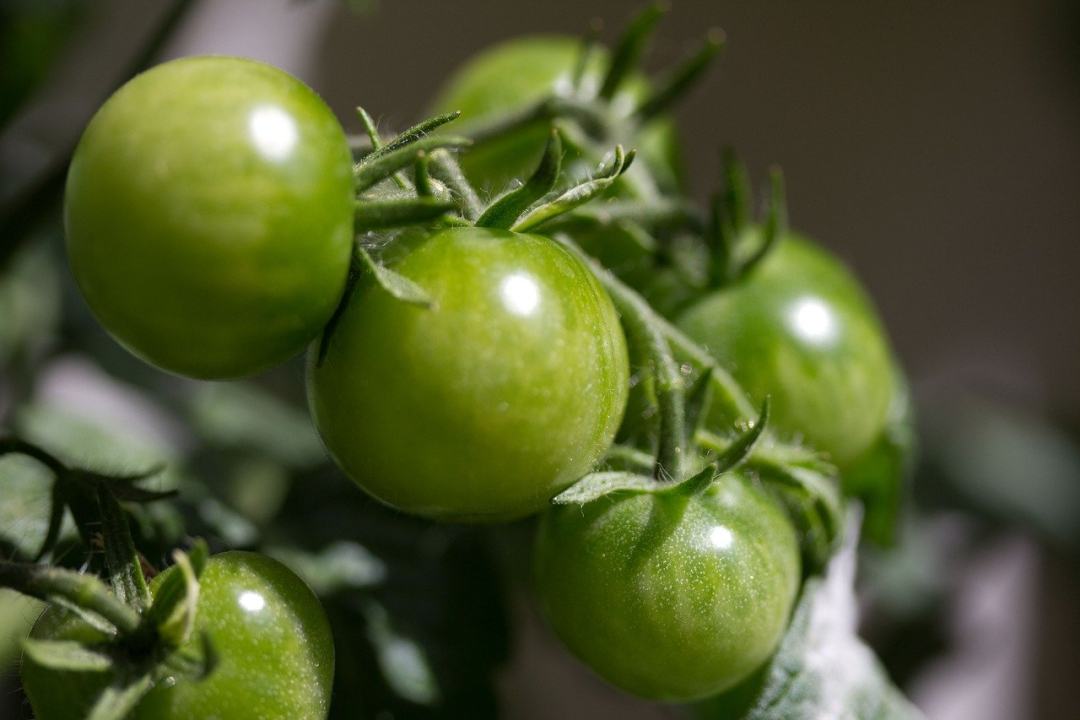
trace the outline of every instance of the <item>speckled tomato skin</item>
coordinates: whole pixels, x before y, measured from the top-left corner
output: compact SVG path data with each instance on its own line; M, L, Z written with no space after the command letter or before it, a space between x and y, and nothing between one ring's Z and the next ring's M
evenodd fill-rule
M348 475L372 496L405 512L448 520L481 522L509 520L540 511L556 493L587 472L608 448L625 408L628 378L626 341L609 297L584 264L548 238L480 228L455 228L413 238L413 249L392 267L421 286L434 300L430 309L399 302L376 287L357 288L331 334L323 363L309 362L308 397L313 419L329 451Z
M857 460L879 438L899 389L891 349L873 305L847 267L810 241L794 234L785 236L757 268L735 285L718 291L690 307L676 320L680 328L702 345L736 378L757 403L767 394L772 400L772 427L789 438L802 439L827 454L843 470ZM729 420L715 414L713 421L721 426Z
M201 682L182 681L160 684L140 702L133 717L137 720L190 720L195 717L228 720L322 720L328 715L334 667L333 639L325 613L310 589L284 565L261 554L233 551L211 557L201 577L195 629L207 632L221 660L211 675ZM104 673L79 677L46 669L24 657L21 673L23 684L38 720L82 720L93 698L109 679ZM92 642L105 640L101 634L68 612L50 609L41 615L31 636L46 639L73 639ZM168 574L176 570L171 568L150 584L154 592Z
M630 693L650 699L679 702L702 698L728 689L747 676L773 653L783 635L799 585L800 565L796 536L790 522L771 497L747 477L729 473L700 495L687 499L673 496L613 494L581 506L554 507L542 517L535 550L536 587L543 612L568 648L603 678Z
M135 77L110 97L91 120L76 149L67 178L64 211L69 263L84 299L106 330L134 354L168 372L198 378L229 378L253 374L297 354L321 330L340 298L349 266L354 202L351 157L343 130L328 107L303 83L275 67L240 58L204 55L167 62Z

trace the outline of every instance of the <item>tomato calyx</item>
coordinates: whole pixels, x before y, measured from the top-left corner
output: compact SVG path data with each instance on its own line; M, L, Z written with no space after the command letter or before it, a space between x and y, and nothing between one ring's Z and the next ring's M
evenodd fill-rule
M172 557L179 570L168 577L152 597L142 568L145 561L136 550L121 501L145 503L175 496L175 491L149 491L135 484L157 474L161 467L129 475L111 475L69 466L41 447L14 437L0 440L0 455L19 454L35 459L51 471L54 477L49 529L34 562L0 562L0 585L59 607L76 616L106 639L102 642L84 643L66 640L24 639L24 653L38 665L60 672L110 673L112 682L96 701L88 716L97 720L121 720L154 686L168 678L202 679L211 673L218 659L207 636L192 644L200 576L208 558L206 542L195 540L189 552L175 550ZM92 572L76 571L40 562L57 544L64 515L69 509L86 548L102 548L104 581Z
M508 137L541 123L562 126L568 144L589 163L598 164L609 146L637 138L643 129L669 109L700 80L725 43L724 32L715 28L709 30L703 43L689 57L667 73L652 92L628 102L626 88L639 76L643 59L658 22L667 13L667 5L653 2L632 19L616 42L609 61L593 82L587 82L586 72L597 46L596 31L589 32L583 37L568 85L553 89L543 97L522 108L513 108L498 115L469 120L463 131L477 146ZM661 197L660 188L648 172L642 171L626 175L625 187L636 199L647 201Z
M709 223L704 237L712 253L710 265L710 289L717 289L737 282L750 273L764 260L787 230L787 212L782 171L777 167L770 168L769 178L769 198L760 227L760 233L754 233L755 226L749 209L752 199L746 168L737 158L730 146L722 151L722 162L725 185L722 191L713 194L709 208Z
M605 469L587 477L556 498L556 503L588 501L616 491L692 494L708 487L715 477L739 465L752 472L777 497L797 530L807 570L812 572L825 566L842 534L843 506L836 469L813 450L780 441L766 428L769 414L768 401L756 414L744 391L726 370L706 351L657 314L641 296L581 250L564 234L555 237L591 268L611 296L627 330L627 339L641 357L647 358L655 391L658 422L655 445L650 452L619 446L611 448ZM704 421L713 402L731 422L735 434L722 435L705 430ZM716 462L716 471L703 472L702 463ZM689 376L695 380L687 387Z

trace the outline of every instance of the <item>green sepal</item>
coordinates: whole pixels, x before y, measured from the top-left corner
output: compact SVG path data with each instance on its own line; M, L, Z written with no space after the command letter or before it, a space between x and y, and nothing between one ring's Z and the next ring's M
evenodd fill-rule
M600 98L611 99L622 86L625 80L633 74L639 67L641 60L650 38L658 22L668 10L665 3L655 2L646 7L633 18L619 39L613 52L611 60L598 94Z
M354 169L356 191L360 193L389 178L395 173L413 164L419 151L423 151L429 153L437 149L454 148L462 148L471 144L471 140L465 137L436 135L417 138L405 145L389 150L390 145L379 151L374 152L357 163Z
M112 683L103 690L96 700L85 720L123 720L129 716L141 700L153 687L155 683L152 670L140 673L117 675Z
M89 646L75 641L55 640L46 640L28 637L22 640L22 648L24 655L39 665L61 672L106 672L113 666L113 658L105 649L104 645Z
M120 601L139 610L148 606L151 600L149 590L142 571L141 560L130 534L127 517L116 498L108 486L101 484L98 489L98 501L100 512L106 573L115 594Z
M757 420L735 438L725 451L719 453L711 464L691 478L671 486L671 491L690 496L699 494L708 488L717 477L737 467L746 461L766 429L769 417L769 398L763 401ZM705 378L705 385L710 384L710 378Z
M770 173L770 197L762 232L762 240L758 247L746 260L741 263L735 272L734 281L749 274L770 253L787 229L787 214L783 175L779 168L773 167Z
M697 432L701 430L706 419L711 402L713 384L712 379L712 369L709 368L700 373L686 394L685 411L687 432L691 440L695 437Z
M619 492L638 493L652 493L663 485L650 476L620 471L602 471L588 474L554 497L551 502L560 505L576 504L583 505L608 495Z
M180 647L189 640L193 631L199 592L198 580L208 560L209 552L206 542L199 538L193 545L189 553L177 550L173 555L177 570L166 577L159 587L152 604L145 614L145 621L157 629L157 634L172 647Z
M537 168L527 182L517 188L506 193L494 201L476 221L476 226L494 228L511 228L527 209L546 195L553 189L560 174L562 154L562 143L558 129L552 129L545 149Z
M354 211L354 231L358 233L402 227L433 221L454 210L456 205L452 202L429 196L421 196L382 200L359 200Z
M208 677L215 669L220 661L220 656L207 633L203 631L198 634L197 640L188 642L168 655L165 659L158 663L155 669L155 680L160 680L167 677L181 676L189 681L198 682Z
M368 138L372 152L378 151L383 146L380 135L374 121L364 107L357 107L357 112ZM409 185L402 176L400 172L395 172L391 177L395 183L400 189L407 190Z
M396 136L383 146L374 149L372 153L365 158L365 160L372 160L391 153L404 147L412 144L423 138L438 128L456 119L462 114L459 110L427 119L409 128Z
M362 272L369 276L376 282L377 286L397 300L424 307L430 307L432 300L429 294L421 287L410 279L380 264L360 245L355 244L355 256Z
M637 152L633 150L625 154L621 145L616 146L613 161L608 167L602 169L597 177L585 180L562 193L554 199L542 203L523 215L510 229L515 232L528 232L554 218L564 214L585 203L604 192L622 174L630 167Z
M669 109L693 87L701 79L711 63L725 45L726 39L724 32L717 27L707 33L705 42L693 55L673 70L668 77L661 81L649 97L639 105L635 111L638 121L644 124Z

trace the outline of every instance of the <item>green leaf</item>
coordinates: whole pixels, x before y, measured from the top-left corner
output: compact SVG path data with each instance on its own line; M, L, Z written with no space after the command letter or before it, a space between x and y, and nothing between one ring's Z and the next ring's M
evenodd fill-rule
M65 672L106 672L112 667L113 659L101 646L91 647L75 641L49 640L27 638L22 641L23 652L36 663L53 670Z
M533 230L548 221L572 210L606 191L631 165L636 154L634 150L624 154L622 146L616 146L612 163L601 171L597 177L589 179L571 187L554 199L543 203L529 211L512 226L511 230L524 233Z
M5 557L34 558L48 536L50 523L52 491L54 479L51 472L34 460L23 456L9 455L0 458L0 547L5 548ZM61 515L62 524L58 534L74 535L74 528L69 516Z
M857 524L857 518L849 526L848 540L843 549L830 563L825 578L815 577L807 581L789 627L777 652L765 668L733 693L704 703L698 709L702 718L722 718L737 717L743 720L774 720L778 718L828 718L832 720L917 720L923 716L892 684L880 662L857 635L858 605L854 590L854 577L856 564Z
M551 501L556 504L585 504L615 492L653 492L661 486L655 479L649 476L619 471L603 471L586 475L567 489L555 496Z
M432 304L432 300L425 290L410 279L383 266L375 261L367 251L359 245L356 245L356 256L361 266L368 275L374 279L378 286L396 299L424 307L428 307Z

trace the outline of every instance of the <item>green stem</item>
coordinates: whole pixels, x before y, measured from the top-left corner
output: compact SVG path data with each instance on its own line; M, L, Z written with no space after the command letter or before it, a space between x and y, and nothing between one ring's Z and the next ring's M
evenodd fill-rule
M126 605L113 595L102 581L95 576L59 568L35 564L13 563L2 562L0 566L0 587L6 587L35 598L46 601L61 598L78 607L94 613L112 624L121 634L128 635L136 633L140 626L140 616L134 609Z
M429 168L432 176L439 180L449 189L463 216L470 221L475 221L483 211L483 205L475 190L464 175L456 159L448 152L444 150L438 150L430 154L430 164Z
M655 376L657 401L660 413L660 425L658 449L653 474L660 480L665 474L676 481L683 480L686 435L683 378L660 325L659 317L640 295L617 279L611 272L588 256L569 239L559 235L560 243L589 266L601 283L606 288L628 331L634 340L644 345L652 363Z

